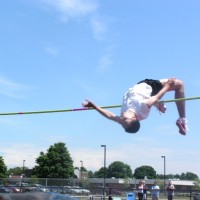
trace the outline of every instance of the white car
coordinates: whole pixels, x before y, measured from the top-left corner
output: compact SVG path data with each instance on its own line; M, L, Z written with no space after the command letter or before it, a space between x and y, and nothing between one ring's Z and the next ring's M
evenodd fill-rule
M82 189L81 187L77 186L64 186L63 191L64 189L64 193L73 194L82 195L80 194L85 194L89 195L90 193L90 191L86 189Z
M32 184L32 186L37 188L38 191L47 192L51 191L46 187L40 184Z

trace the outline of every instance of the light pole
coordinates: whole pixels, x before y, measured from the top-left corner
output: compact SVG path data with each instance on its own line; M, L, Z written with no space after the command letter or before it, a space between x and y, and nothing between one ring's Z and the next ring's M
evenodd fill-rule
M163 191L165 191L165 187L166 173L166 157L164 156L162 156L160 157L164 159L164 186Z
M22 184L24 176L25 166L25 160L23 160L22 173L20 181L21 181L20 187L20 191L22 191Z
M80 174L80 178L82 181L82 173L83 165L83 161L81 159L80 163L81 162Z
M25 174L24 175L25 169L25 160L23 160L23 165L22 174L22 178L24 178Z
M105 184L106 180L106 145L102 145L100 146L104 148L104 176L103 189L103 197L105 200L105 188L106 182Z

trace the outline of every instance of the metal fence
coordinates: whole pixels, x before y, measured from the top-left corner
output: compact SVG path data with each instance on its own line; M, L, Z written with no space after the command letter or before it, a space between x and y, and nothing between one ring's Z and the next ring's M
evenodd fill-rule
M137 185L124 184L120 184L111 186L107 186L104 188L102 183L91 184L88 180L72 179L63 179L31 178L7 178L5 179L0 179L0 183L1 187L8 187L16 186L17 182L19 186L23 182L31 184L40 184L45 187L49 189L50 192L55 192L63 194L69 194L72 196L77 196L81 199L94 200L101 200L109 199L110 196L114 200L122 200L127 199L126 197L127 193L134 193L135 199L137 199L137 190L133 187ZM175 190L174 199L186 200L200 200L200 190L187 189L189 190ZM160 190L160 199L167 199L167 194L164 190ZM147 199L151 199L151 192L150 189L147 193ZM22 192L27 190L23 190L23 186L20 186Z

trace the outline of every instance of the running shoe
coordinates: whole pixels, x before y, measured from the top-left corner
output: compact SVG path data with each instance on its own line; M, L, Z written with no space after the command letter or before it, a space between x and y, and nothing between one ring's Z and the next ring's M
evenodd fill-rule
M180 118L176 121L176 125L177 125L179 129L179 133L183 135L186 135L187 130L189 130L187 126L187 119L185 118Z

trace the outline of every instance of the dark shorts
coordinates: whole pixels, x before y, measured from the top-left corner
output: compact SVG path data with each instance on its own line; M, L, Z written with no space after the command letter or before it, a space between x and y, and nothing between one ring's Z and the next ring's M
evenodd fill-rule
M151 86L152 87L152 91L151 96L153 96L157 94L163 87L160 81L158 80L150 79L147 79L143 80L137 83L137 84L144 83L145 83Z

